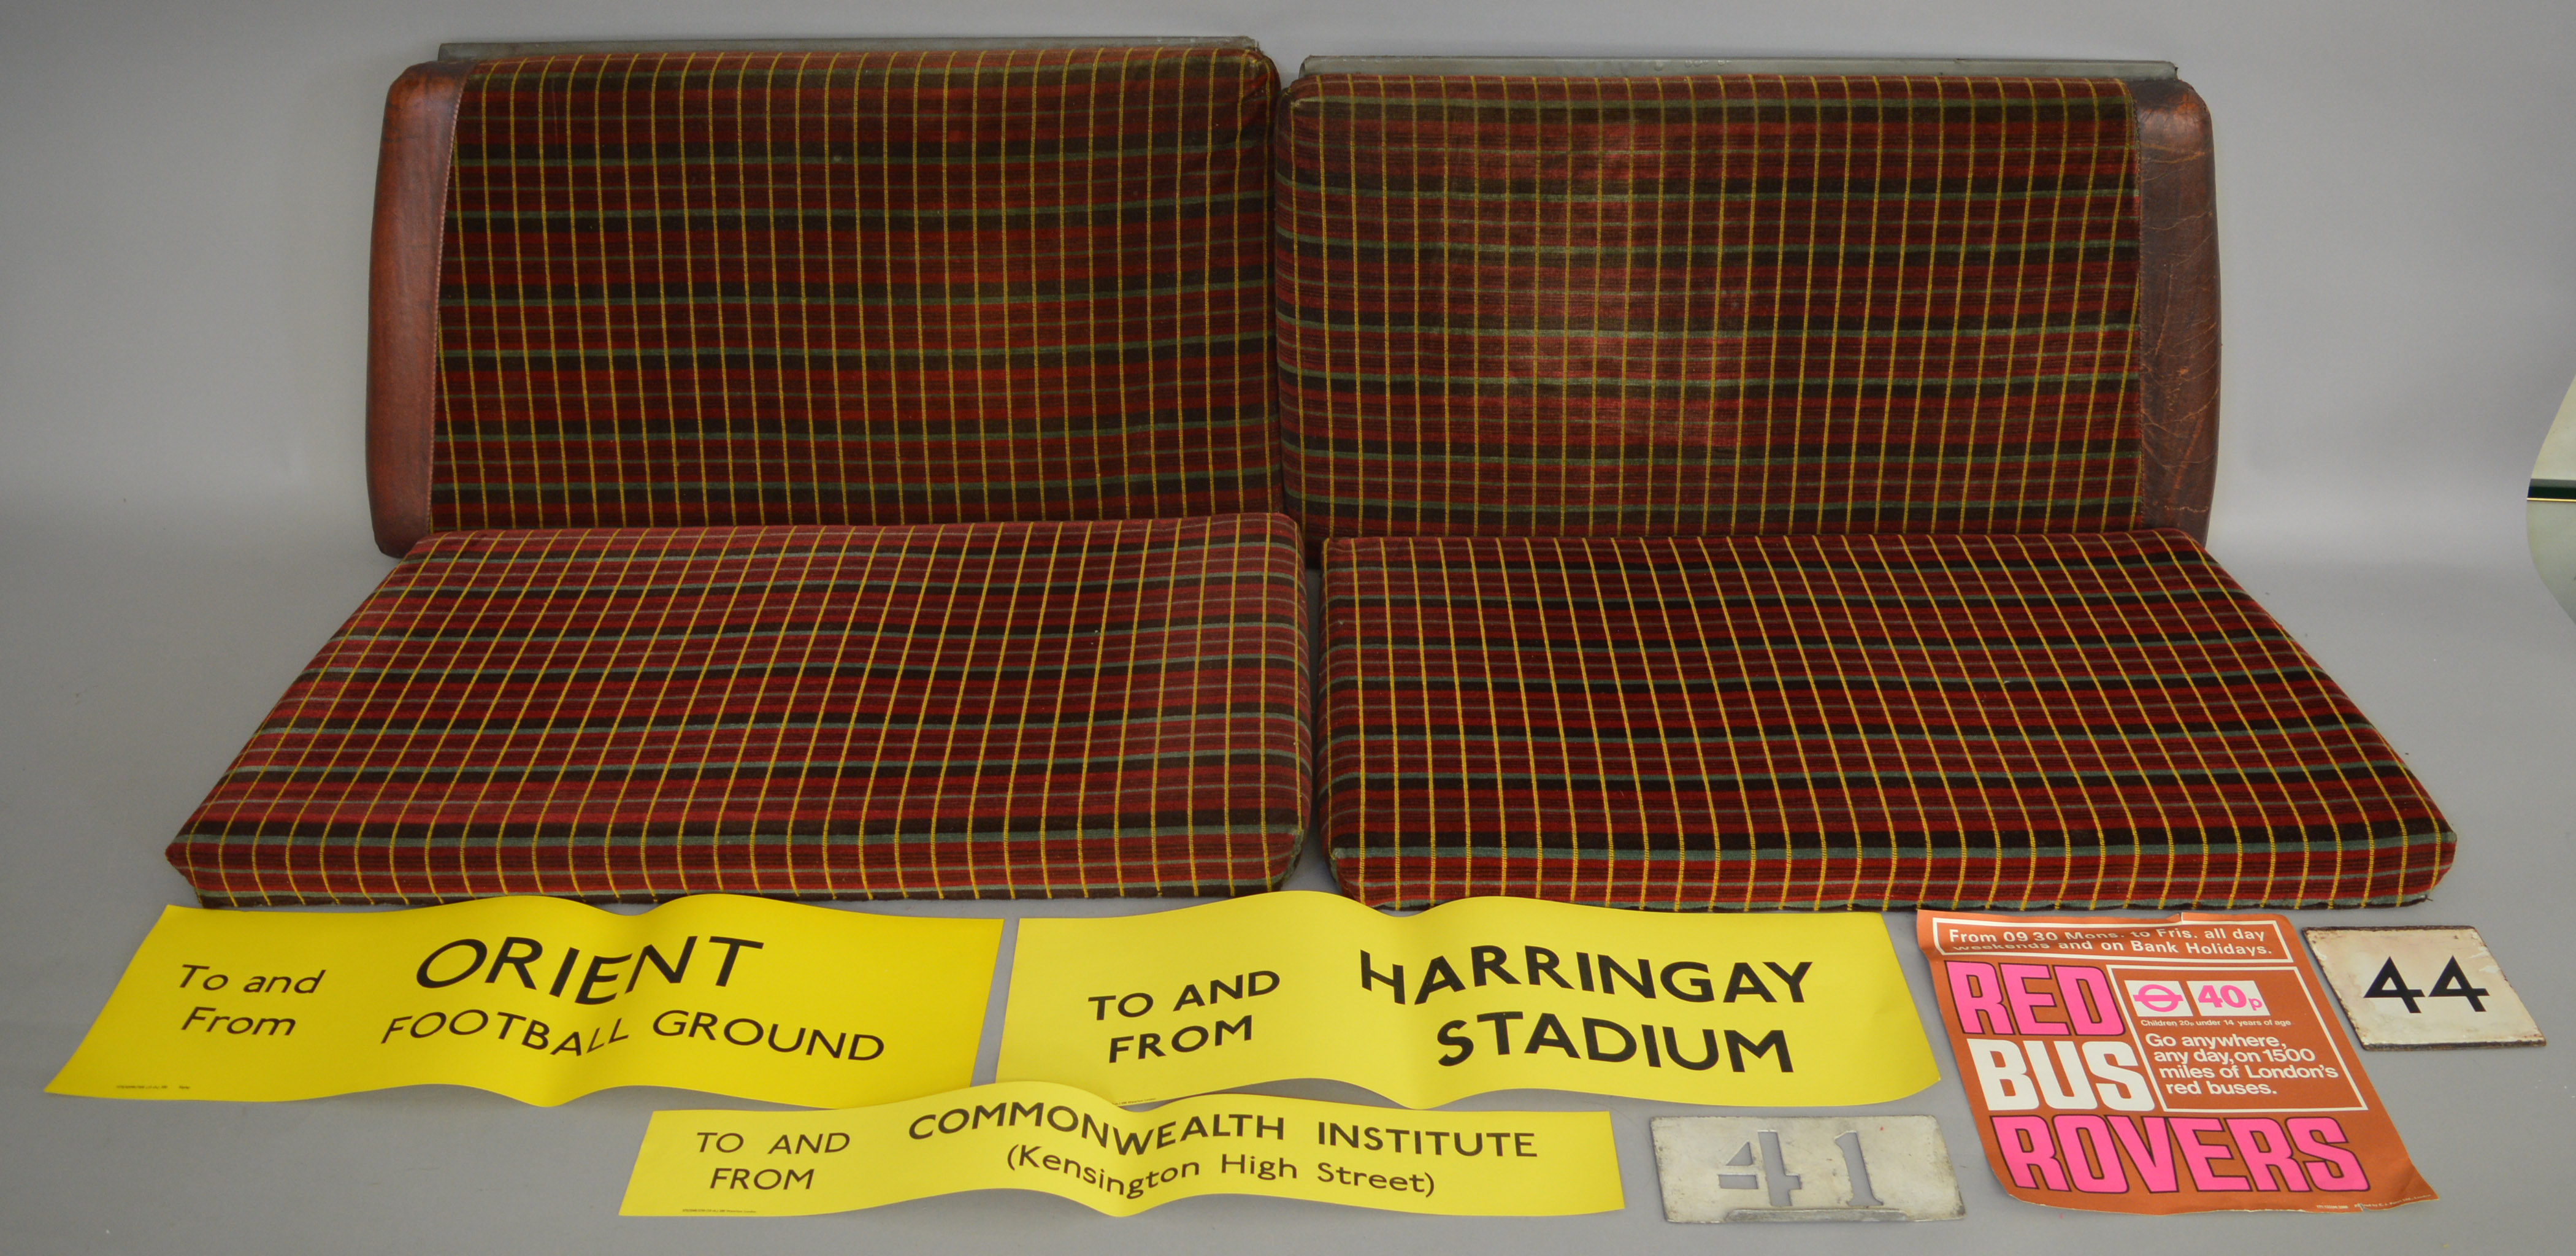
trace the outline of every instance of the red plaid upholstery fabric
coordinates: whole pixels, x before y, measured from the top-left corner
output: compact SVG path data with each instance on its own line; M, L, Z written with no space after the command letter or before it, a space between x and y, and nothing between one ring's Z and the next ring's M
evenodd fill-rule
M170 847L170 858L208 903L425 902L513 893L638 901L714 891L811 898L1233 894L1274 886L1304 832L1309 787L1301 550L1292 524L1276 514L1179 521L990 524L937 527L477 531L436 535L417 546L313 660Z
M1250 49L1110 47L1007 51L561 55L489 60L470 71L458 110L443 257L431 502L432 530L1173 517L1275 509L1269 407L1268 152L1276 73Z
M1372 905L1412 908L1471 895L1512 894L1635 908L1909 908L2318 907L2392 904L2422 898L2448 866L2455 838L2410 772L2342 692L2196 544L2179 531L2101 534L1902 534L1648 538L1361 539L1335 542L1326 567L1326 829L1345 891Z
M1278 142L1278 278L1284 494L1312 542L1359 535L1551 535L2118 530L2137 524L2139 179L2131 99L2119 81L1837 77L1508 78L1323 74L1291 86Z

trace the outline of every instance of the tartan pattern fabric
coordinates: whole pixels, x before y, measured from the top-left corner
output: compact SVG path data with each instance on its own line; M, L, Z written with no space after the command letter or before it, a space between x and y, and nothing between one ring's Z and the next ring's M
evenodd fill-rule
M2346 907L2420 900L2449 865L2455 837L2398 756L2316 664L2183 532L2162 530L2083 535L1909 534L1639 538L1358 539L1335 542L1326 567L1326 833L1346 892L1372 905L1412 908L1471 895L1510 894L1647 909Z
M1309 796L1302 552L1292 523L1274 514L1181 521L1022 523L879 528L509 530L441 533L415 547L295 682L169 849L170 858L209 904L423 902L506 894L640 901L717 891L806 898L1187 895L1242 893L1275 886L1303 834Z
M1276 508L1270 470L1267 151L1276 73L1250 49L1109 47L1000 51L551 55L488 60L470 71L457 112L441 277L431 508L432 529L911 523L1195 516Z
M1511 78L1326 74L1291 86L1277 145L1279 342L1284 495L1312 543L1363 535L1577 535L1867 531L2092 531L2137 526L2139 169L2132 102L2119 81L1844 77Z

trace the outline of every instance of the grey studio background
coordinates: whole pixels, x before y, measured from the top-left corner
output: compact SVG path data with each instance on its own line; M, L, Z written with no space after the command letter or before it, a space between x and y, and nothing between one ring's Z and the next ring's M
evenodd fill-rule
M2209 0L1965 0L1943 3L1632 0L1239 0L898 4L872 0L630 0L0 0L0 1064L0 1247L13 1251L1197 1251L1911 1250L2206 1247L2313 1252L2562 1250L2576 1113L2576 1001L2565 902L2576 889L2576 631L2536 580L2525 549L2521 483L2576 364L2576 106L2560 75L2576 55L2576 4ZM1645 1121L1672 1106L1559 1094L1490 1095L1472 1105L1612 1109L1630 1201L1624 1214L1553 1220L1445 1220L1241 1197L1185 1201L1121 1222L1046 1195L992 1191L803 1221L621 1221L613 1213L649 1111L728 1102L677 1091L617 1090L546 1110L459 1088L425 1088L281 1105L123 1103L42 1095L162 905L189 901L161 847L303 662L390 565L370 544L361 457L367 239L381 101L386 84L445 40L899 35L1251 34L1288 74L1308 54L1869 55L2169 59L2215 114L2226 353L2213 550L2333 673L2413 764L2462 835L2459 864L2429 904L2332 922L2478 925L2555 1045L2541 1050L2370 1054L2367 1066L2439 1202L2365 1216L2224 1214L2157 1221L2057 1212L2007 1200L1984 1165L1955 1079L1884 1110L1941 1116L1970 1208L1964 1222L1916 1226L1680 1227L1661 1220ZM1890 918L1919 1000L1931 1006L1908 915ZM966 909L1007 917L1082 909L1001 904ZM1282 1092L1366 1100L1350 1089L1304 1082Z

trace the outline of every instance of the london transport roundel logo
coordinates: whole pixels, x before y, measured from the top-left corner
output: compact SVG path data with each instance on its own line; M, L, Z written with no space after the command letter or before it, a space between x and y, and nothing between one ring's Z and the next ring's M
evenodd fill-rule
M2161 982L2134 982L2130 984L2132 1001L2145 1012L2160 1015L2189 1014L2186 996L2178 985Z

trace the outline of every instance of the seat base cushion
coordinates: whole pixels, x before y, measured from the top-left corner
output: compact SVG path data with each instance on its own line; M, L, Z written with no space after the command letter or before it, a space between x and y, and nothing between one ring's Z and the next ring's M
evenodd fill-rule
M1655 909L2305 907L2393 904L2423 897L2450 863L2454 837L2409 770L2345 695L2200 547L2179 531L2080 535L1834 535L1584 539L1367 539L1334 541L1326 570L1326 831L1345 892L1372 905L1407 908L1488 893Z
M427 902L506 894L640 901L715 891L807 898L1224 895L1275 886L1304 832L1308 785L1302 571L1295 527L1275 514L1189 520L932 526L480 531L433 535L412 550L295 682L168 851L208 903Z

